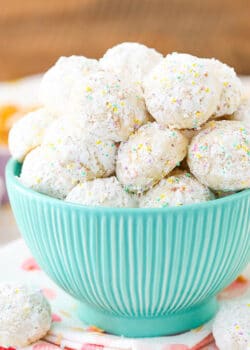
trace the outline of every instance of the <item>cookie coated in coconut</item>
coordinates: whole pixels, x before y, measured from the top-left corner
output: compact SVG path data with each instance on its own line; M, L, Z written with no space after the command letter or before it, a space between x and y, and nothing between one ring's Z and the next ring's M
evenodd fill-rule
M149 123L143 126L135 133L131 136L127 142L121 144L118 150L116 169L117 178L129 191L141 193L147 190L164 177L178 165L186 155L188 142L186 138L177 130L171 130L155 122L153 123Z
M244 99L239 106L230 119L240 121L248 128L250 128L250 99Z
M212 192L205 186L199 183L190 173L182 171L176 171L170 176L163 179L156 185L140 198L139 207L150 207L154 208L174 206L181 206L189 204L202 202L214 199Z
M126 79L122 79L116 74L110 71L98 70L86 76L83 82L79 85L71 102L71 113L76 117L80 117L85 125L86 129L91 133L103 139L106 138L118 142L127 140L130 134L136 130L147 121L149 116L143 99L137 94L136 90Z
M230 115L236 111L240 104L242 96L243 91L243 87L241 81L237 76L234 69L226 64L223 63L216 59L205 59L205 60L218 79L222 85L222 90L218 105L217 106L215 111L214 116L218 117L226 115Z
M51 309L49 304L40 291L19 283L2 282L0 285L0 345L6 347L22 347L27 346L36 341L44 337L49 330L51 325Z
M52 122L56 119L54 115L49 112L44 108L42 108L29 113L16 122L10 131L9 136L9 149L12 157L20 162L22 162L28 152L30 152L34 148L42 144L43 137L45 132Z
M205 185L216 191L236 191L250 187L250 179L249 175L250 167L250 131L240 122L223 120L225 121L212 121L206 124L198 134L192 140L188 152L188 164L191 171L198 180Z
M71 56L67 57L60 57L58 60L44 75L41 82L39 94L39 98L42 104L52 112L60 116L71 112L70 103L76 91L75 90L77 85L81 84L84 77L94 70L98 69L99 65L97 60L87 58L83 56Z
M209 67L205 60L199 58L188 54L173 53L166 56L146 77L143 83L145 100L148 110L158 123L160 123L171 128L184 129L188 129L197 128L204 123L215 113L222 91L222 85Z
M134 196L125 191L124 189L114 176L108 178L96 179L92 181L88 181L81 183L75 187L71 191L66 198L66 201L90 206L120 207L128 207L133 208L138 206L137 202Z
M100 60L100 65L106 69L109 69L121 76L124 76L131 81L130 82L136 86L141 87L142 81L147 74L163 59L163 55L158 52L154 49L138 43L132 42L124 42L113 47L107 50L103 57Z
M214 321L213 326L213 335L218 349L223 350L246 350L250 348L250 299L246 300L231 302L222 306L217 315Z

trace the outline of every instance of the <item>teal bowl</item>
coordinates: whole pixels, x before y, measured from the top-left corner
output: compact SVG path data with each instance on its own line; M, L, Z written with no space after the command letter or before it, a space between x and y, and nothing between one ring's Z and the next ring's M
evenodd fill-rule
M11 204L17 223L24 238L32 253L43 270L63 289L79 301L79 317L89 324L93 324L111 333L132 337L159 336L179 333L199 326L213 317L217 309L216 295L236 278L249 260L250 256L250 190L246 190L234 195L204 203L180 207L156 209L139 209L96 207L88 207L64 202L33 191L23 186L17 178L22 166L11 159L7 165L6 174L7 186Z

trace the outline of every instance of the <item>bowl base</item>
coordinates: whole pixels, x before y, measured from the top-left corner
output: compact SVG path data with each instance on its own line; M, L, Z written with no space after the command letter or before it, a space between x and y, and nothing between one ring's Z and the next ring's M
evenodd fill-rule
M93 325L106 331L107 332L128 337L153 337L167 335L172 335L184 332L198 327L213 318L218 308L217 302L215 298L211 298L202 303L187 310L183 310L180 312L172 314L168 314L157 317L124 317L112 314L105 311L102 311L87 304L80 303L78 314L79 318L89 325Z

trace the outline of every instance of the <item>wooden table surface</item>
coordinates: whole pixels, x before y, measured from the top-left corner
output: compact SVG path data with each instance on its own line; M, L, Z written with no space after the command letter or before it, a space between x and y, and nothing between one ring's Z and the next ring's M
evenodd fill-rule
M0 0L0 79L16 78L24 75L40 72L48 68L61 55L81 54L93 57L101 57L106 49L122 41L138 41L154 47L165 54L174 51L188 52L197 55L209 57L213 56L233 66L239 74L250 74L250 47L249 43L250 29L250 0L212 0L206 1L194 0L52 0Z

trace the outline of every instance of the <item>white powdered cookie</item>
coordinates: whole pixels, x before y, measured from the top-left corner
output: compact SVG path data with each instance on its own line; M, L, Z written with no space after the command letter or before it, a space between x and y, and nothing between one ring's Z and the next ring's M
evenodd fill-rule
M121 79L120 76L110 71L99 70L86 76L84 80L75 92L75 94L71 101L71 114L76 117L80 117L85 125L85 128L91 133L102 139L109 139L118 142L127 140L130 134L132 133L148 120L148 113L143 99L137 93L135 88L125 79Z
M166 178L162 179L159 183L140 198L139 207L159 207L180 206L207 201L213 199L214 197L211 191L205 186L199 183L190 173L182 171L177 171L173 173L173 174Z
M232 120L235 120L240 121L248 128L250 128L250 99L244 99L240 104L239 106L232 116Z
M28 152L38 146L42 143L44 133L51 123L55 120L55 116L50 113L45 109L43 108L29 113L16 122L10 131L9 136L9 149L12 157L19 161L23 161Z
M63 166L55 150L48 146L40 146L30 152L26 157L23 164L22 169L20 176L20 180L22 184L34 190L47 195L55 198L62 199L66 197L69 192L77 183L77 179L73 179L70 172L67 168Z
M206 124L198 134L192 140L189 146L188 157L188 164L191 171L200 182L216 191L235 191L250 187L250 179L249 175L250 167L250 133L241 122L235 121L225 121L212 121Z
M149 123L141 127L136 133L131 136L127 142L121 144L118 152L116 170L118 180L130 191L135 192L143 192L151 187L169 173L186 155L188 141L179 131L166 128L154 122L155 123Z
M66 201L85 205L94 206L124 207L137 207L137 202L134 196L126 192L119 182L117 180L114 176L113 177L101 179L96 179L92 181L88 181L81 183L75 187L71 191L66 198Z
M117 74L131 81L131 85L138 86L138 89L141 88L142 81L147 74L163 59L162 55L154 49L138 43L132 42L124 42L113 47L107 50L103 57L100 60L100 65L105 69L112 70Z
M144 88L144 94L147 107L150 112L157 122L169 127L179 129L192 128L196 128L204 123L215 113L222 91L222 85L216 77L205 60L197 57L186 54L173 53L165 57L146 77L143 84Z
M241 101L243 88L240 80L237 76L233 68L215 59L205 59L205 60L218 79L222 85L222 90L219 102L216 109L214 115L218 117L231 114L236 111Z
M21 284L5 283L0 283L0 345L6 347L24 347L44 337L50 328L51 324L51 310L49 304L44 297L41 292Z
M243 300L241 301L231 302L222 306L221 310L218 313L213 324L213 333L215 340L216 344L220 350L246 350L250 349L250 300Z
M97 177L109 176L115 171L115 160L117 148L113 141L106 140L102 140L95 138L88 139L79 137L78 139L70 134L59 140L55 138L54 143L50 143L44 144L29 153L25 159L22 169L21 176L21 180L23 184L40 192L60 199L65 198L68 193L75 185L81 181L91 180Z
M44 75L41 82L39 96L41 103L52 112L59 116L67 114L70 114L70 102L75 93L76 87L84 81L84 77L94 70L98 69L99 65L97 60L87 58L83 56L72 56L68 57L60 57L57 61Z

